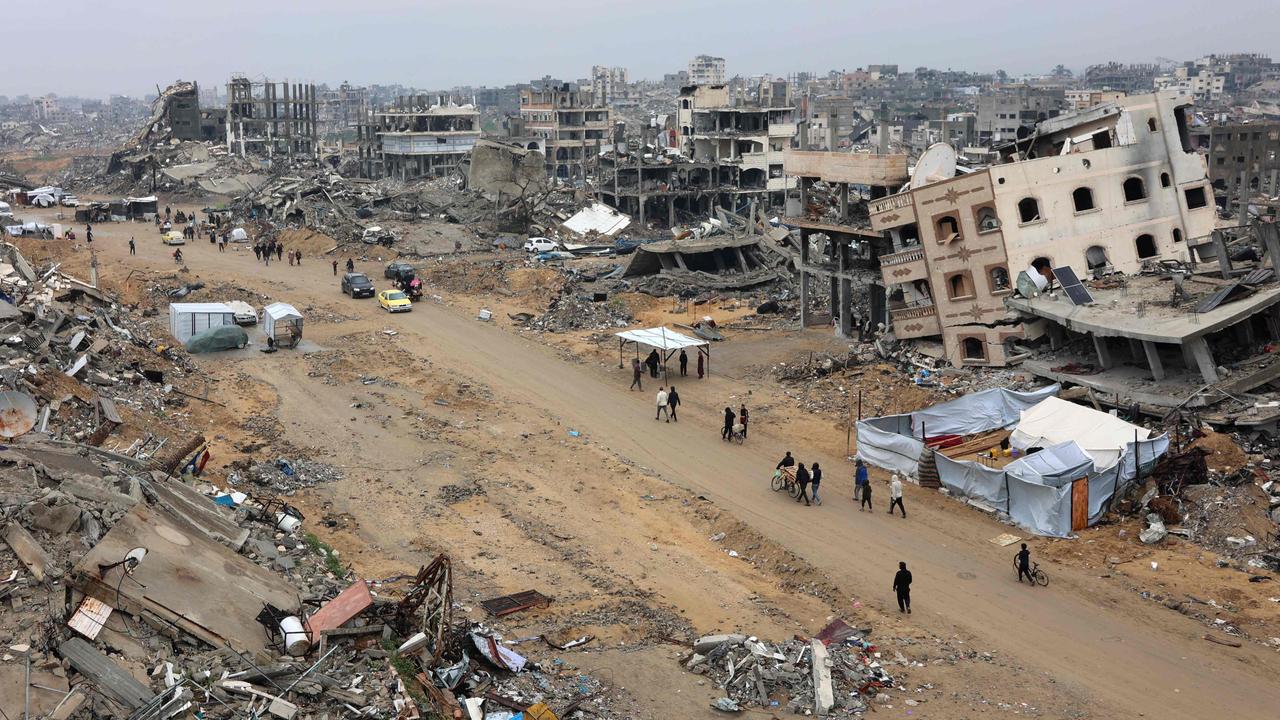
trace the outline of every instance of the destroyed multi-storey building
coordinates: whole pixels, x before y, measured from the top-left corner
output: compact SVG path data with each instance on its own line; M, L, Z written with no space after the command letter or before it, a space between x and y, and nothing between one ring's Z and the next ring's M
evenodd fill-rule
M1058 115L1067 106L1062 88L1043 88L1021 85L981 95L978 99L977 114L977 132L979 140L985 143L1008 142L1018 137L1019 131L1024 132L1036 123Z
M627 69L623 67L610 67L597 65L592 67L592 78L591 83L593 103L598 106L612 107L615 103L622 104L627 104L631 99L629 91L629 78Z
M232 76L227 86L227 150L242 157L252 154L274 158L279 155L288 158L315 157L318 151L317 132L317 102L315 85L285 82L275 83L268 80L257 81L241 75Z
M577 182L585 181L596 165L592 159L599 155L601 148L613 142L612 114L609 108L595 103L590 92L567 83L522 89L520 99L520 118L525 133L543 139L548 175L562 180Z
M795 179L799 190L799 203L790 203L784 224L798 230L799 255L795 263L800 283L800 321L802 327L814 324L810 300L813 279L828 281L830 294L830 320L839 334L847 336L859 325L854 318L861 308L870 307L870 317L883 316L885 301L884 287L870 283L876 247L887 248L879 234L870 230L864 214L856 216L854 210L862 201L886 196L908 180L907 155L828 152L787 150L784 157L786 175ZM813 201L813 189L818 182L834 200L833 206L824 207ZM854 294L865 290L870 296L863 301L855 301Z
M323 134L339 136L349 132L368 119L370 110L370 104L367 88L352 85L344 80L335 90L326 90L319 95L318 104L318 118Z
M1243 195L1249 201L1259 193L1271 196L1280 194L1280 122L1215 122L1194 127L1191 131L1193 146L1205 153L1208 164L1209 176L1214 188L1222 196L1221 205L1227 209Z
M1018 355L1014 342L1044 330L1009 315L1004 303L1020 274L1052 274L1051 268L1070 267L1080 277L1117 272L1135 274L1147 263L1191 259L1190 247L1207 243L1216 222L1204 160L1192 146L1188 125L1191 99L1170 92L1133 96L1040 123L1027 137L1000 148L1001 162L981 170L955 175L955 167L941 150L934 159L922 159L907 190L869 203L871 227L892 241L892 252L879 257L894 333L900 339L941 337L946 356L956 365L1006 365Z
M472 104L457 105L447 96L400 96L392 108L372 114L371 122L358 124L357 133L360 172L363 177L376 179L388 177L404 180L449 175L457 172L480 137L480 113Z
M1153 82L1161 67L1155 64L1124 64L1112 61L1087 67L1082 79L1086 86L1105 90L1117 90L1130 94L1150 92L1153 88Z
M763 106L743 103L731 104L727 87L723 85L702 85L683 88L677 100L678 144L684 155L694 161L710 162L717 165L717 172L729 181L720 183L743 188L762 189L779 195L795 185L783 173L783 152L792 146L798 130L795 108L788 104Z

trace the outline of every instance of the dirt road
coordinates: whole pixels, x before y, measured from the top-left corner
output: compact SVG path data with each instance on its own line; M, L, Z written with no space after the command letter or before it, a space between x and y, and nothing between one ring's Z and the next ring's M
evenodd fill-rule
M438 366L462 369L492 386L502 402L526 404L675 483L700 493L824 571L853 599L890 611L890 583L897 560L906 561L914 574L915 615L902 619L944 635L954 633L979 639L983 645L1053 678L1060 688L1093 699L1099 717L1275 717L1280 695L1275 655L1250 644L1233 650L1204 642L1202 626L1073 570L1049 567L1054 583L1046 590L1033 591L1014 582L1009 551L986 542L1007 528L949 501L938 502L916 487L907 489L907 520L885 514L886 491L878 492L876 513L858 513L849 498L848 464L838 457L817 457L795 439L783 439L758 423L745 447L719 441L719 409L736 389L726 379L681 382L684 405L678 425L652 421L653 386L640 393L627 393L628 372L565 361L549 348L447 306L426 302L407 315L379 319L380 324L412 331L405 347ZM778 457L789 448L803 461L820 460L826 469L825 506L805 509L768 490L767 479ZM294 302L340 303L328 263L310 257L302 268L271 268L272 282ZM200 242L185 250L189 263L203 274L231 278L258 270L250 254L217 252ZM98 243L104 259L172 268L164 247L149 240L132 259L120 244ZM349 302L351 315L367 318L379 312L371 302ZM376 274L381 266L363 266Z

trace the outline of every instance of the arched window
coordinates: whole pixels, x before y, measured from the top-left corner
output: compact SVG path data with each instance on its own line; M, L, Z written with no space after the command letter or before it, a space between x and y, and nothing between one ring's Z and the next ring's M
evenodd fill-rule
M1041 219L1038 201L1032 197L1028 197L1019 201L1018 208L1020 222L1024 224L1034 222Z
M1010 289L1010 280L1007 268L1000 266L990 268L989 275L990 287L992 292L996 292Z
M967 272L962 272L951 276L948 280L948 286L950 299L955 300L974 296L972 282Z
M976 222L979 232L987 232L993 230L999 229L1000 225L998 217L994 208L985 206L978 209L976 213Z
M960 239L960 226L956 217L951 215L945 215L937 219L937 239L939 243L946 243Z
M1138 258L1142 259L1154 257L1158 254L1154 237L1149 234L1142 234L1136 238L1135 242Z
M1157 124L1155 118L1149 118L1147 122L1148 127L1150 132L1157 132Z
M1169 173L1163 171L1160 176L1161 187L1167 188L1171 186L1171 179Z
M1172 231L1172 238L1174 243L1181 243L1183 240L1183 235L1182 230L1178 228L1174 228Z
M1089 270L1095 270L1104 268L1110 264L1105 248L1096 245L1089 247L1086 251L1086 262Z
M962 352L964 359L982 360L985 359L985 345L982 339L973 337L962 338Z
M1132 202L1142 200L1147 197L1145 186L1141 178L1135 177L1130 177L1125 180L1123 184L1124 197L1126 202Z
M1072 195L1075 211L1078 213L1096 209L1091 189L1087 187L1080 187L1073 191Z

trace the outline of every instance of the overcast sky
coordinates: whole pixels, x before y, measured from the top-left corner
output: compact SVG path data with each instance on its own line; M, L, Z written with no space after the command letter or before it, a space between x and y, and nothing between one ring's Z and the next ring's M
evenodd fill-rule
M587 76L593 63L628 67L632 79L655 78L685 67L690 56L703 53L726 57L729 75L850 69L874 63L1020 73L1045 71L1060 63L1077 70L1098 61L1153 62L1158 58L1189 59L1212 52L1251 51L1280 56L1280 0L1079 0L1060 2L971 0L946 4L940 0L683 0L667 3L603 0L481 0L412 2L408 0L254 0L136 0L59 0L44 2L6 2L0 21L6 29L0 44L0 94L140 95L179 78L224 86L230 73L311 82L396 83L428 89L524 82L547 74L567 80Z

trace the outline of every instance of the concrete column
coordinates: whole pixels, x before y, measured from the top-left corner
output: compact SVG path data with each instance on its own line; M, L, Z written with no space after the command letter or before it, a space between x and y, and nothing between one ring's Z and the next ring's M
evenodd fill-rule
M1230 279L1231 275L1232 266L1228 251L1225 242L1225 238L1223 234L1220 230L1213 230L1211 236L1213 245L1215 249L1215 255L1219 265L1219 270L1222 278L1226 279Z
M645 226L645 197L642 193L639 197L639 223L642 230Z
M807 183L808 185L808 179L804 177L798 177L798 183L801 209L800 214L802 218L806 212L808 193Z
M1106 338L1093 335L1092 337L1095 348L1101 367L1105 369L1111 369L1115 367L1116 363L1110 347L1108 345Z
M1206 383L1216 383L1219 379L1217 374L1216 367L1211 351L1204 337L1198 337L1183 343L1188 346L1198 368Z
M849 246L839 242L836 247L837 257L838 282L839 320L837 331L842 337L848 337L852 330L851 283L847 276L849 261ZM847 192L847 184L844 186Z
M1061 326L1049 322L1047 332L1050 343L1050 349L1055 351L1060 349L1064 346L1066 337L1065 332Z
M1280 269L1280 228L1274 223L1260 223L1254 226L1254 232L1260 241L1263 250L1270 259L1273 268Z
M676 263L681 270L688 270L685 262L680 252L676 252L672 254Z
M674 203L675 197L672 195L668 197L668 226L673 228L676 224L675 210Z
M838 278L832 274L829 279L829 289L830 299L829 304L832 320L836 319L839 307L839 289Z
M740 271L744 273L748 272L749 269L746 257L741 247L735 247L734 249L739 265Z
M842 224L848 221L848 217L849 187L847 183L839 183L839 222Z
M1142 341L1149 369L1151 370L1154 380L1159 381L1165 379L1165 373L1158 351L1156 343L1149 341Z
M1127 338L1127 342L1130 361L1135 364L1142 363L1144 352L1141 341L1131 338Z
M800 276L800 324L802 329L808 325L809 317L809 309L810 277L807 269L809 250L809 244L802 231L800 241L800 261L798 269Z

